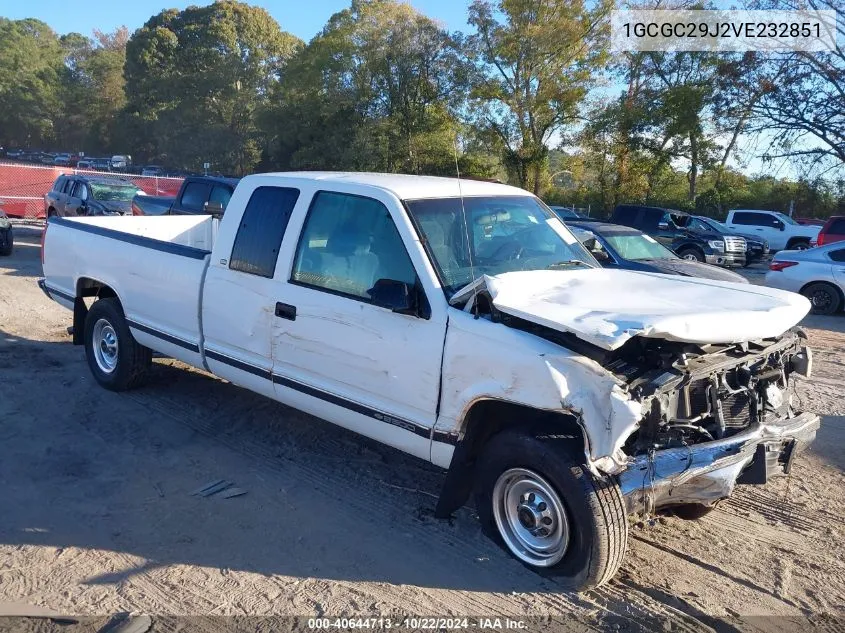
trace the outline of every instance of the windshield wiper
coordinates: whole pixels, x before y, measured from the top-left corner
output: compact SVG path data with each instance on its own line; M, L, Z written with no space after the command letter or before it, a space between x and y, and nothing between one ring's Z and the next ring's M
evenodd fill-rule
M593 267L585 262L575 259L570 260L566 260L550 264L546 269L554 269L558 267L573 266L578 266Z

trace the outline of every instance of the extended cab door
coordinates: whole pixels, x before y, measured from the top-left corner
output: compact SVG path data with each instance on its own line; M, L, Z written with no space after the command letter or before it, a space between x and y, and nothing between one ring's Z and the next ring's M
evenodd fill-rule
M202 317L203 345L208 368L217 375L269 397L276 397L272 379L272 340L277 319L274 315L274 302L280 291L281 282L274 278L279 254L291 214L300 196L300 191L294 187L272 186L260 186L240 192L244 211L240 218L224 218L228 230L219 232L203 286Z
M304 200L297 206L296 223L300 234L289 233L277 276L281 282L270 306L274 315L272 342L276 390L278 399L423 458L430 459L430 434L436 420L439 396L441 361L446 330L446 304L442 293L434 296L432 280L417 273L426 270L423 254L399 200L376 189L364 196L355 191L315 191L309 205Z

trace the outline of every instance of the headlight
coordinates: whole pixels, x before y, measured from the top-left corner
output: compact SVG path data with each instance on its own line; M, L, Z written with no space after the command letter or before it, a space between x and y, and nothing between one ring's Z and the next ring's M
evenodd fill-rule
M713 249L719 252L725 252L725 245L724 241L718 240L714 240L712 241L708 241L708 245Z

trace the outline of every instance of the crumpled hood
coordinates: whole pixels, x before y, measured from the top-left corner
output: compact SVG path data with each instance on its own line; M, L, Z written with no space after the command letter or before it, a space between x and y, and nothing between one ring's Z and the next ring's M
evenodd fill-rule
M471 297L476 288L488 291L496 308L505 313L563 332L569 332L581 339L608 350L616 349L635 336L701 344L740 342L779 335L798 323L809 311L811 303L803 296L790 292L759 286L651 273L591 268L576 270L522 271L482 277L456 294L450 302L456 303Z
M131 213L131 201L107 201L97 200L90 205L92 213L88 214L100 214L105 213L126 215Z

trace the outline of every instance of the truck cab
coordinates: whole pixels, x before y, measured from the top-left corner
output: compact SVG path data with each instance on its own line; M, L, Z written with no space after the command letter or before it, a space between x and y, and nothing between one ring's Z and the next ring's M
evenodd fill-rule
M740 209L729 211L725 223L729 229L754 234L767 241L773 251L784 250L804 250L810 247L817 237L821 228L820 226L801 225L790 217L777 211Z

